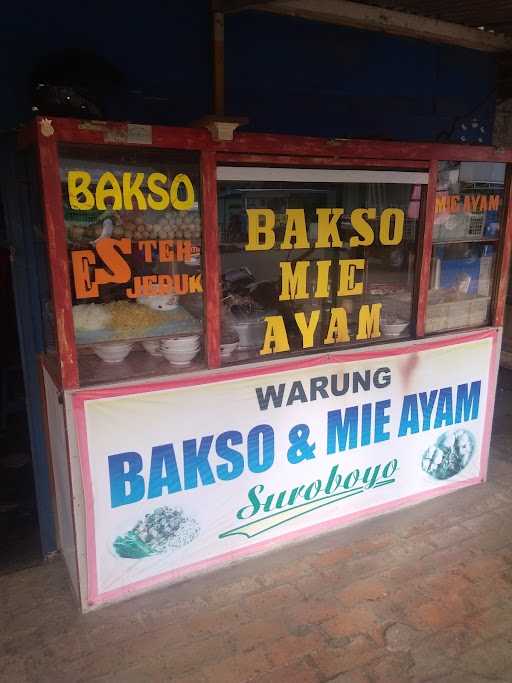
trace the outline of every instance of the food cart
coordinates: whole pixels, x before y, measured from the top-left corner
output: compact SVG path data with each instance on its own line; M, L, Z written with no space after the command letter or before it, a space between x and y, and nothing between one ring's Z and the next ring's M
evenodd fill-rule
M445 144L320 139L244 133L221 135L218 128L175 128L40 117L20 138L22 148L37 151L51 297L42 303L47 343L41 360L60 547L83 611L243 557L486 480L486 474L512 235L509 164L512 150Z

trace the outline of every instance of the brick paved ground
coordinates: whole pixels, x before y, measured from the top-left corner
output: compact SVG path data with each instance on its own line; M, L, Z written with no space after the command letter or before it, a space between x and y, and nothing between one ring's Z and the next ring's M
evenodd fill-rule
M500 443L494 456L489 483L306 542L82 617L72 600L61 561L54 561L43 566L0 577L2 628L0 635L0 680L8 682L113 681L122 683L172 681L187 683L322 683L397 683L408 681L439 681L443 683L473 683L484 681L512 681L512 465L506 460L510 451L506 443Z

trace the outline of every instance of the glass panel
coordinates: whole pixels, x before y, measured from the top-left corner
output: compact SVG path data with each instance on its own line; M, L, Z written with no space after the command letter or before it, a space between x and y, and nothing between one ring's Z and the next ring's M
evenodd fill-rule
M419 219L423 177L421 173L393 173L394 182L335 182L308 181L306 174L319 172L300 169L306 180L299 182L285 180L292 174L286 169L272 169L272 175L281 170L284 180L222 180L218 183L220 242L223 298L221 356L224 364L269 358L389 339L410 337L417 228ZM353 177L364 178L365 172L356 171Z
M439 168L433 237L434 242L481 240L497 238L503 209L504 193L504 180L506 164L482 162L445 162L439 162Z
M481 162L440 162L437 188L433 238L433 246L426 325L426 333L481 326L489 323L490 308L500 227L503 213L505 164Z
M61 149L61 175L70 264L74 324L78 351L81 383L112 381L202 367L202 247L200 206L199 162L196 153L156 152L151 150L113 149L67 146Z

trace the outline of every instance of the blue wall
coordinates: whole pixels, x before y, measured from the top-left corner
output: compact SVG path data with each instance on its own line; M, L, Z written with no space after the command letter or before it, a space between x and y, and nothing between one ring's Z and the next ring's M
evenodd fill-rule
M494 58L484 53L264 13L248 12L226 16L226 113L249 116L251 130L343 137L362 137L431 140L452 129L455 119L474 112L486 127L484 142L489 142L494 109ZM186 124L211 111L211 48L208 0L189 0L185 3L155 1L146 7L139 4L125 6L93 0L70 11L70 4L59 0L53 3L11 3L3 9L0 46L0 79L4 88L0 118L0 128L8 128L31 117L28 89L30 73L40 58L51 50L75 47L89 49L104 57L123 72L127 83L123 93L112 93L106 112L111 119Z
M227 110L231 113L250 116L253 130L340 137L391 138L405 140L432 140L451 129L456 118L474 114L485 123L484 142L489 142L494 110L494 58L482 52L433 44L371 32L267 14L253 12L226 17Z
M79 48L92 51L108 60L124 74L127 84L124 93L109 98L107 113L110 119L180 124L187 123L209 111L211 102L210 29L207 0L188 0L184 3L155 0L147 4L91 1L77 4L57 0L49 3L22 2L10 3L3 7L0 28L0 83L4 89L0 114L0 128L9 128L31 117L29 93L30 73L40 58L52 50Z

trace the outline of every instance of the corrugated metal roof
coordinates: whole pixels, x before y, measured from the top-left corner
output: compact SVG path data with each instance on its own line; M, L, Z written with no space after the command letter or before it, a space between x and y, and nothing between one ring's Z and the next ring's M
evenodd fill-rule
M472 27L482 27L486 30L504 34L512 35L512 0L369 0L354 0L362 4L386 8L460 24Z

